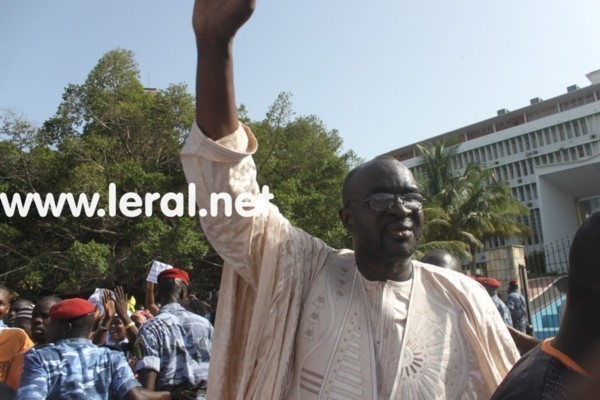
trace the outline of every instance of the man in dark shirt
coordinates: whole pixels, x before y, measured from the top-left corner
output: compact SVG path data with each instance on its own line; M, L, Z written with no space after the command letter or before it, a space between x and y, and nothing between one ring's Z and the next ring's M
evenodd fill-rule
M573 241L569 256L569 280L567 294L568 301L567 308L556 338L547 340L524 356L514 367L494 393L492 400L525 399L529 400L542 399L554 400L573 399L579 391L581 386L589 383L589 373L599 363L589 354L593 354L600 339L600 319L598 315L600 311L600 245L600 212L595 212L586 220L578 230ZM597 398L597 394L589 398Z

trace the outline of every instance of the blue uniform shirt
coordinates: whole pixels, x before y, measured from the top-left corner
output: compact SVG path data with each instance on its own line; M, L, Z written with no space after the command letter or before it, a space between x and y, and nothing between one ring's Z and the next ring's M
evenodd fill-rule
M112 396L121 399L132 389L141 385L136 379L123 354L117 351L94 345L89 339L66 339L37 349L33 348L26 354L17 399L63 399L108 400Z
M149 369L158 372L156 390L168 390L173 387L184 384L191 389L197 388L201 382L207 380L213 331L213 327L207 319L188 311L176 302L162 306L157 316L142 326L139 332L134 348L134 352L139 359L135 370Z
M510 311L514 327L518 330L524 332L526 331L527 320L526 311L526 302L524 297L520 292L514 291L509 293L507 298L506 305Z
M494 294L491 298L496 306L502 318L507 326L513 326L513 323L509 310L506 305L497 295L498 294Z

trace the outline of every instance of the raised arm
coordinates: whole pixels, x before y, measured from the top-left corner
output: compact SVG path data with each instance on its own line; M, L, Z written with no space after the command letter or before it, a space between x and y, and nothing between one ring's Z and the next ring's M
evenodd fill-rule
M255 6L255 0L195 0L193 24L196 37L198 56L196 90L196 121L199 126L210 139L217 140L235 131L238 126L237 112L235 98L233 70L232 51L233 38L240 27L250 18Z
M159 311L159 308L155 302L155 286L157 285L152 282L146 281L145 300L144 305L153 316L157 315Z
M114 289L115 297L115 310L117 314L122 321L126 328L126 336L132 349L137 336L138 330L135 324L129 316L128 311L128 299L126 294L122 286L118 286Z
M182 150L182 165L188 181L196 186L196 202L200 213L203 230L211 244L228 265L247 283L257 289L263 264L272 271L278 270L280 274L271 272L271 279L289 280L289 274L298 273L303 283L314 265L321 265L318 257L312 255L301 262L291 260L319 250L324 255L329 248L304 232L291 227L276 207L268 203L268 196L262 196L256 178L256 168L251 156L257 149L256 139L246 127L241 127L238 121L234 90L232 54L233 38L238 30L252 14L256 0L196 0L193 20L198 49L198 67L196 101L196 121L200 129L193 128ZM222 202L214 201L213 194L218 198L222 194L229 196L229 205L240 204L239 200L251 198L253 213L238 212L237 205L231 214L226 215ZM277 262L272 261L275 254L286 254ZM292 271L292 266L302 266L301 271Z

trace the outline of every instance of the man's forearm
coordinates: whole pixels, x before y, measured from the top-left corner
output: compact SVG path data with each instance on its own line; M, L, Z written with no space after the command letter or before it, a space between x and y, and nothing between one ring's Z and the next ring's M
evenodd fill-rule
M178 396L173 397L169 392L156 392L148 390L143 388L138 387L131 390L125 395L124 400L170 400Z
M146 283L145 300L145 306L152 315L155 316L157 315L159 310L158 307L155 302L154 297L154 288L155 284L147 281Z
M237 31L250 17L254 10L256 0L195 0L194 11L192 20L197 44L198 55L196 93L196 121L208 137L213 140L217 140L235 131L238 127L237 110L235 100L232 55L232 49L233 39Z
M205 134L213 140L217 140L235 131L238 126L237 111L235 99L232 53L232 40L226 41L202 37L197 37L198 62L197 67L196 92L196 121Z
M155 371L147 369L143 369L139 371L138 372L138 380L144 388L149 390L154 391L157 377L158 373Z

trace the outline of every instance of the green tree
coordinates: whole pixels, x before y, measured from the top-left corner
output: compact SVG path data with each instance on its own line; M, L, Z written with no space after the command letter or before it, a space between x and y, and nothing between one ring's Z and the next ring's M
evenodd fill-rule
M443 248L464 259L470 260L477 249L483 248L486 240L495 237L507 239L513 237L523 238L529 235L529 228L521 222L522 217L528 215L528 209L515 198L507 185L496 180L492 169L482 165L469 164L460 174L452 169L452 159L455 155L456 146L447 147L442 141L432 145L419 147L423 160L423 172L418 176L426 196L424 238L419 250L424 253L435 248Z
M38 130L14 113L4 113L2 138L7 140L0 143L0 189L7 194L48 193L101 194L100 207L107 207L108 183L115 183L120 196L125 192L148 193L186 192L186 184L179 160L180 147L194 119L194 102L185 85L171 85L165 90L145 90L139 80L139 71L132 52L124 50L113 50L103 56L82 85L72 84L66 88L56 114ZM41 217L31 212L24 219L0 215L0 245L3 269L0 273L9 285L22 294L56 292L87 292L98 286L127 285L131 292L141 294L149 262L156 258L185 265L196 276L197 290L210 290L218 281L218 274L214 273L206 279L204 267L213 268L212 264L203 262L208 246L195 218L168 218L160 214L156 205L153 217L127 218L75 217L64 213L59 217Z
M109 183L115 183L118 197L127 192L148 193L187 192L187 185L179 160L180 149L194 119L194 103L184 84L174 84L163 90L145 90L139 79L139 71L132 52L118 49L106 53L91 71L84 83L67 85L55 115L38 128L14 112L3 112L0 136L0 192L7 195L37 193L41 195L67 193L100 194L99 206L106 209ZM161 214L155 202L152 217L77 217L63 213L58 217L38 215L31 210L26 217L12 217L0 212L0 279L23 296L32 298L49 293L87 293L98 287L110 287L121 283L139 298L142 294L149 263L154 259L182 266L191 271L192 280L191 291L201 295L219 284L222 262L206 241L196 217L169 218ZM240 107L240 119L251 126L261 144L256 156L260 185L269 185L275 196L274 201L294 224L336 246L348 245L346 235L337 217L341 196L341 184L347 172L359 160L352 151L343 151L341 138L336 130L329 130L317 116L296 116L293 112L290 93L281 93L270 108L264 120L251 121L244 107Z
M259 184L268 185L274 196L274 202L283 214L290 222L335 247L346 247L351 245L338 217L338 210L341 206L341 186L346 175L360 160L353 151L344 151L342 140L336 130L329 130L318 116L296 116L293 110L290 93L282 92L268 110L265 120L256 122L245 120L251 127L259 142L259 147L255 157ZM243 118L245 108L241 108Z

